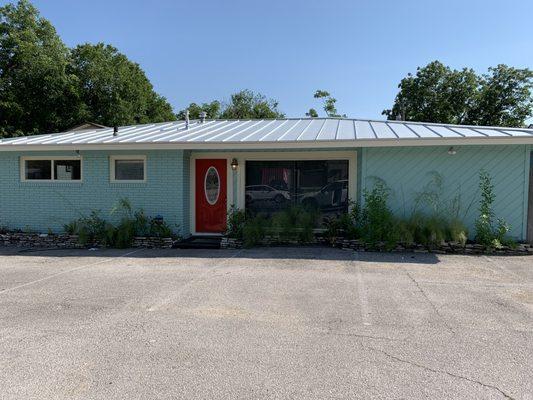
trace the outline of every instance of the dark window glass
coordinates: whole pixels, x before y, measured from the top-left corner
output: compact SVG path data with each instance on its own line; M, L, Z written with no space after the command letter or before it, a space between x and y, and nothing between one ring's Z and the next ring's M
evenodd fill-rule
M81 180L81 160L54 160L54 179L59 180Z
M323 217L337 215L348 210L348 160L319 160L315 161L246 161L246 186L245 191L246 209L253 214L260 214L268 216L292 206L300 205L307 209L319 211Z
M25 179L30 180L52 180L51 160L25 160Z
M144 160L115 160L115 180L144 180Z

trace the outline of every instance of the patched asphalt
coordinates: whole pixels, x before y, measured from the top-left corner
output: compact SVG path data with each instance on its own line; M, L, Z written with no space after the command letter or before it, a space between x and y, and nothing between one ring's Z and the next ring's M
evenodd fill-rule
M249 250L67 250L20 252L15 249L0 250L0 399L400 399L533 399L533 257L477 257L446 255L357 253L325 248L266 248Z

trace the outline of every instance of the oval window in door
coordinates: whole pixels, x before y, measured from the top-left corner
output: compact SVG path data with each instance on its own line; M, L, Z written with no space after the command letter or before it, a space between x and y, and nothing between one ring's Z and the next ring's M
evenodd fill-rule
M207 202L211 205L216 204L218 200L220 192L220 178L217 169L211 165L206 172L204 182L204 190Z

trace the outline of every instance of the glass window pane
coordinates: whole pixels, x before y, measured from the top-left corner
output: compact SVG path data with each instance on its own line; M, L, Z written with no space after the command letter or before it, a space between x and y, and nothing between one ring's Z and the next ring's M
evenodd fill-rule
M329 217L348 211L348 160L325 160L323 161L301 161L297 162L298 192L298 199L300 204L307 208L320 210L322 217Z
M115 160L115 180L144 180L144 160Z
M81 160L54 160L54 179L59 180L81 180Z
M245 208L253 214L260 214L268 216L290 207L299 205L320 213L322 218L337 215L348 210L348 160L315 160L311 161L246 161L246 169Z
M220 193L220 178L217 171L215 167L210 167L206 173L204 183L204 190L207 202L211 205L213 205L217 203Z
M49 180L52 178L51 173L51 160L25 160L25 178L28 180Z
M295 190L294 185L294 162L288 161L246 161L246 168L245 208L253 214L261 214L266 216L270 216L274 213L289 207L294 203Z

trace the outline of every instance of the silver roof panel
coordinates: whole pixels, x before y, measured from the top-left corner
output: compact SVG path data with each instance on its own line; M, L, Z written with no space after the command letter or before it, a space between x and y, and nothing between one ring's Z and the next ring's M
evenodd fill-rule
M394 141L429 139L459 139L463 140L474 139L524 138L533 140L533 129L521 128L467 126L399 121L381 121L333 118L310 118L290 119L267 120L208 120L203 123L199 121L190 121L188 128L184 121L176 121L119 127L117 136L113 136L113 128L94 129L78 132L69 132L12 138L0 140L0 148L25 146L38 148L40 146L127 144L206 143L244 143L327 142L342 142L345 146L348 142L385 140Z

